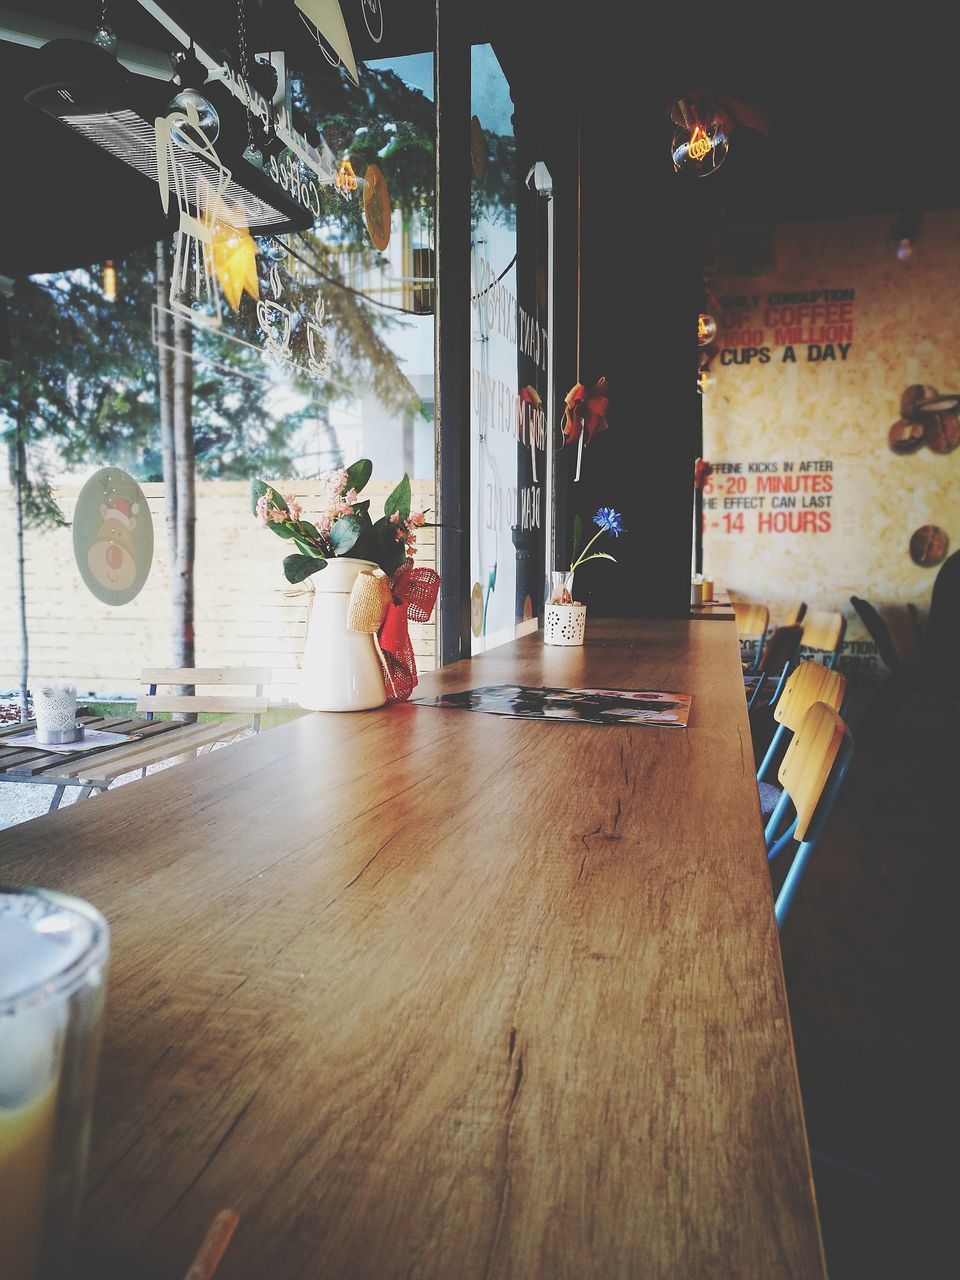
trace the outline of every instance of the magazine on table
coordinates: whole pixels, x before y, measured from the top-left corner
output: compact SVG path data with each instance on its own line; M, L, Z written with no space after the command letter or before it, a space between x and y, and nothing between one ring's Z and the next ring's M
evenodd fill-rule
M651 725L680 728L687 726L692 698L689 694L670 691L593 688L564 688L493 685L432 697L412 698L419 705L482 712L510 717L594 724Z

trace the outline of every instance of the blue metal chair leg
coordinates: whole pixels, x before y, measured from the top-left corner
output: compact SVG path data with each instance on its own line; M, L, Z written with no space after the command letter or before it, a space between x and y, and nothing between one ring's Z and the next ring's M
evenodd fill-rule
M757 772L757 780L762 781L767 769L774 758L779 747L781 741L786 731L785 725L781 723L772 738L762 762Z
M813 847L813 841L804 841L799 846L798 850L788 871L775 902L775 914L778 930L781 929L800 880L805 866Z

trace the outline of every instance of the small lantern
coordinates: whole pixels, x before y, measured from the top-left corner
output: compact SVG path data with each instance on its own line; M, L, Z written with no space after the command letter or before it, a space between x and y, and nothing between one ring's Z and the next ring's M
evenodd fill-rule
M112 303L115 302L117 294L117 274L112 260L107 260L104 265L103 272L103 296L105 300Z

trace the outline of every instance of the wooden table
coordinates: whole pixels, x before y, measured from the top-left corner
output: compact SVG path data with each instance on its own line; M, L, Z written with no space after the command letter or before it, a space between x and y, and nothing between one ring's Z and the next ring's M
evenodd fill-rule
M735 613L732 602L725 598L718 597L708 602L704 602L698 605L691 605L690 612L690 619L696 621L705 621L720 620L735 621Z
M84 1222L84 1276L181 1277L215 1210L235 1206L241 1222L217 1278L476 1278L823 1277L824 1271L758 804L735 630L679 621L589 622L583 648L545 648L535 635L422 680L421 693L500 682L670 689L694 694L689 729L544 723L409 705L353 715L313 714L194 762L173 787L163 773L0 834L0 873L7 882L47 884L91 899L110 919L114 949Z
M118 744L105 744L95 748L70 752L55 752L36 746L23 746L15 741L20 734L37 727L33 719L20 723L9 723L0 727L0 782L13 782L23 784L42 784L54 788L49 808L56 809L66 788L78 787L87 792L92 789L82 782L72 766L90 763L105 753L116 751ZM131 744L192 727L176 721L147 720L141 717L104 717L89 712L80 707L76 718L85 728L127 735Z

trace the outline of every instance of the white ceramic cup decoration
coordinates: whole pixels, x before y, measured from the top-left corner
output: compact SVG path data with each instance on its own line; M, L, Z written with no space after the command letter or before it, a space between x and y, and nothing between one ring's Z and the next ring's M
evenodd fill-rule
M45 684L35 690L33 704L38 736L50 738L62 737L72 733L76 726L77 694L75 686L69 683L54 682Z

